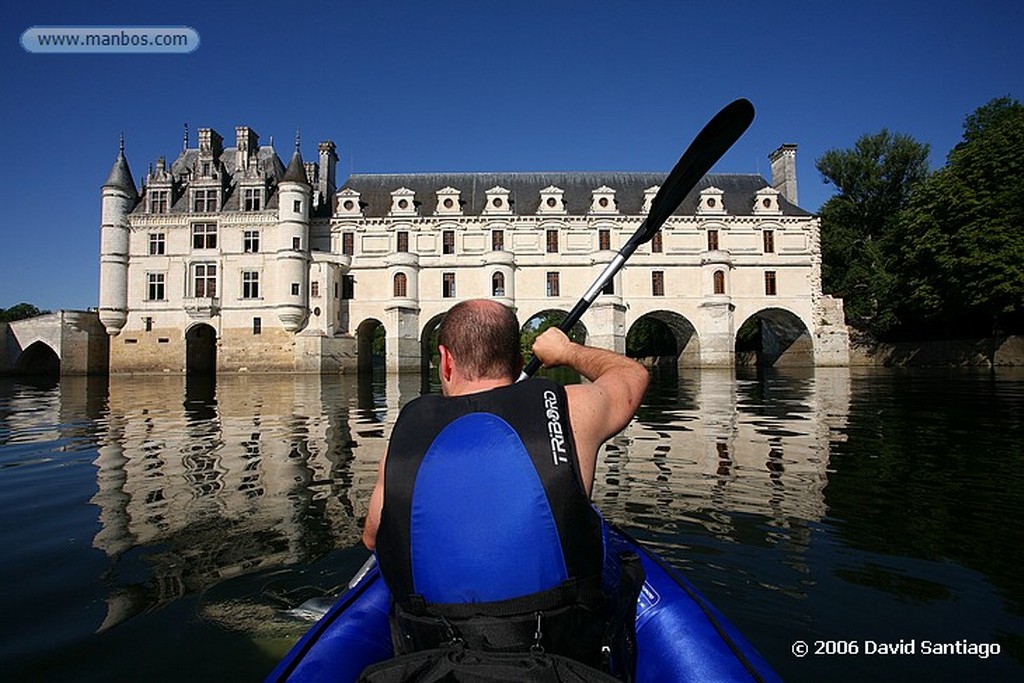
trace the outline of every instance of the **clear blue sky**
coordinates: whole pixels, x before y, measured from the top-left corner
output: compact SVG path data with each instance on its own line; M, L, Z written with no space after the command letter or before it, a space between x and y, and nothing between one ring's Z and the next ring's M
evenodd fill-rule
M768 174L767 155L781 143L797 143L800 204L814 211L832 194L813 166L826 149L850 147L859 136L888 128L930 144L934 169L960 139L964 117L995 96L1024 97L1024 4L1016 0L847 2L738 0L447 1L243 2L100 3L35 1L5 3L0 12L0 196L4 226L0 263L0 308L26 301L47 309L97 306L100 188L113 164L121 131L137 183L157 156L178 154L185 121L192 130L212 126L233 145L235 125L250 125L287 160L296 128L301 129L304 158L315 158L317 141L330 138L339 146L341 172L642 170L667 172L700 127L720 107L739 96L750 98L759 112L750 132L716 165L716 171ZM192 26L202 43L192 54L143 55L29 54L20 46L20 35L31 26L109 26Z

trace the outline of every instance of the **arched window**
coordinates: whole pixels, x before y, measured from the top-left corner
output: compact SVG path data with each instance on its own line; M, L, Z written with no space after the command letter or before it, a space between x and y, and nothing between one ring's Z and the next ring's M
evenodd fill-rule
M407 276L403 273L398 273L394 276L393 287L393 296L397 298L402 298L407 297Z
M499 297L505 296L505 281L504 274L500 272L495 272L492 277L492 296Z
M724 271L718 270L713 273L713 290L714 294L725 294L725 276Z

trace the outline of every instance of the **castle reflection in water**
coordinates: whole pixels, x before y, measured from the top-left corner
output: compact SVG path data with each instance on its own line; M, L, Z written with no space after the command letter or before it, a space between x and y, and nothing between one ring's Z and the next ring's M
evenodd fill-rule
M232 576L310 562L332 549L356 547L378 463L400 407L423 391L418 375L381 375L376 382L313 374L218 377L216 383L177 376L61 380L61 412L91 418L81 429L95 429L97 490L90 502L99 508L99 529L92 542L110 558L108 611L100 630L183 595L198 592ZM791 520L816 521L824 515L830 439L840 438L849 408L850 380L848 368L819 368L772 378L737 378L732 370L658 375L636 420L604 447L594 491L595 503L609 519L629 527L699 524L718 537L731 537L735 515L756 515L771 525L788 526Z

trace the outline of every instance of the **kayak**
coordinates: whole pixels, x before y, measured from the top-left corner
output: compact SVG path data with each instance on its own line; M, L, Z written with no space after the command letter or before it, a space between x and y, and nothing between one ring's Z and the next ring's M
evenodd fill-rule
M606 554L634 551L640 557L645 573L645 581L637 602L636 625L638 659L636 683L685 682L781 681L770 666L734 626L697 591L695 587L657 556L615 526L604 522ZM349 588L328 611L296 644L266 679L267 683L318 683L322 681L355 681L365 667L393 656L388 618L389 594L377 568L371 560L352 581Z

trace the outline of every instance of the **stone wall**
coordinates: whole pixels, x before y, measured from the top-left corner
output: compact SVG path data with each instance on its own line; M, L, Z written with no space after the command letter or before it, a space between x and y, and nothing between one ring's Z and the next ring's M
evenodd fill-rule
M1024 337L1017 336L977 339L917 342L884 343L865 338L861 335L851 334L850 351L850 366L978 366L983 367L1024 366Z

